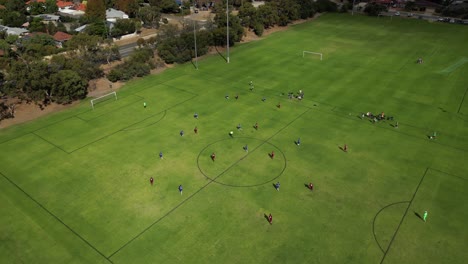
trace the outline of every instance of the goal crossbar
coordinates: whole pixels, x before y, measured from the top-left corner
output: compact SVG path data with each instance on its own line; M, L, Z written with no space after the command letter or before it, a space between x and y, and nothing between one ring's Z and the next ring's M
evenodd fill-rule
M305 54L309 54L318 55L320 56L320 60L323 60L323 54L318 52L307 51L303 51L303 59L305 56Z
M90 101L93 111L94 109L95 101L98 101L99 100L113 95L116 101L117 99L117 95L115 91L110 93L109 93L96 98L91 100Z

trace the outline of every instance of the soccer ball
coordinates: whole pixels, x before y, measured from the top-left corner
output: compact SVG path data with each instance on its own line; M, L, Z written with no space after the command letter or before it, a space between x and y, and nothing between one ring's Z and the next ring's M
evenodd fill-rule
M231 132L228 134L233 135L233 131L229 131Z

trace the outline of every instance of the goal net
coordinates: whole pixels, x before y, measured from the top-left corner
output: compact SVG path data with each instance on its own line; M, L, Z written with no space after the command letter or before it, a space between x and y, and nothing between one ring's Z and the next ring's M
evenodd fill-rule
M113 92L109 93L96 98L91 100L90 102L93 110L94 110L96 104L106 101L110 99L111 99L115 98L113 99L117 100L117 95L115 91Z
M313 55L321 57L320 58L321 61L323 58L323 54L321 53L309 51L303 51L303 58L307 55L305 54L309 54Z

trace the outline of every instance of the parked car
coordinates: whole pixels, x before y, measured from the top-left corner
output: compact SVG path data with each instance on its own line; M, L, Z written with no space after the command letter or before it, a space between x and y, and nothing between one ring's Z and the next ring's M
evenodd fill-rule
M396 16L400 16L400 12L396 12L395 15Z

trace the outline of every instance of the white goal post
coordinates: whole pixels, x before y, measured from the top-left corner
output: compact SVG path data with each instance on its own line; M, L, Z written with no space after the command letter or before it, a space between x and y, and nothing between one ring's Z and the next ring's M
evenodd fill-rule
M308 54L319 55L320 57L321 62L323 59L323 55L322 53L307 51L303 51L303 59L305 56L305 54Z
M99 102L104 101L108 99L108 97L112 97L113 94L114 97L116 101L117 99L117 95L115 91L110 93L109 93L96 98L91 100L90 102L93 110L94 110L94 105Z

